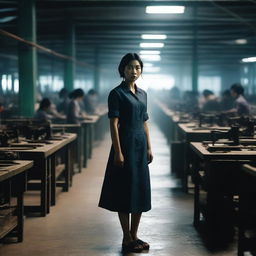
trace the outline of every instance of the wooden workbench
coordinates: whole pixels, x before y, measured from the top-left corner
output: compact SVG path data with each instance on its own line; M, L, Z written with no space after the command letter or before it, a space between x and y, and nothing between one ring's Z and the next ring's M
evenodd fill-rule
M23 240L23 216L24 212L23 195L26 189L27 179L27 172L33 165L33 161L4 160L0 160L0 190L1 194L0 201L0 239L10 235L12 236L16 236L19 243Z
M75 151L73 155L75 158L77 163L78 171L80 174L82 172L84 153L84 149L83 145L84 141L84 137L85 135L81 124L68 124L64 123L66 124L51 124L51 129L52 127L53 131L60 131L64 136L66 132L67 133L75 133L77 136Z
M26 205L25 208L26 213L35 212L40 213L41 216L45 216L46 214L50 212L50 205L54 205L56 201L56 186L58 185L56 179L59 174L63 171L64 179L64 183L60 185L63 187L63 191L68 191L70 184L72 183L73 165L71 157L71 153L72 141L73 143L78 136L75 134L66 134L63 136L58 137L58 140L50 140L49 142L50 144L39 143L35 143L35 148L31 148L31 144L25 142L19 143L19 146L15 144L11 147L1 147L0 150L10 150L18 153L22 160L34 160L34 166L28 174L28 180L35 180L40 181L35 183L28 183L28 190L40 190L40 206L34 206L36 205L30 206ZM56 154L62 151L65 155L65 159L64 166L58 166L56 163Z
M197 226L200 224L200 193L202 177L206 177L205 179L207 184L207 193L211 198L215 198L215 194L220 195L224 191L231 196L237 194L238 194L239 186L240 174L242 165L248 163L256 161L256 150L246 150L247 147L241 146L242 151L232 150L229 152L210 152L207 150L207 146L202 143L198 142L192 142L190 143L193 154L192 160L193 166L193 176L195 185L194 190L194 225ZM200 170L204 172L203 176L200 174ZM216 197L213 201L217 203ZM208 204L210 201L208 199Z

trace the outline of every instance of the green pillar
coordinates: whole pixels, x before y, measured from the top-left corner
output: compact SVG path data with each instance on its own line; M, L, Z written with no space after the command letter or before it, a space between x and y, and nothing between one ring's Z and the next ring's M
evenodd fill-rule
M67 30L65 44L65 54L73 58L75 58L75 30L74 25L70 20L67 25ZM75 67L75 63L73 61L69 60L65 60L64 79L64 86L68 91L72 91L74 88Z
M197 7L194 7L194 34L192 54L192 90L196 92L198 91L198 49L197 32Z
M11 76L11 82L12 80L11 87L11 93L14 94L14 86L15 80L15 76L13 73Z
M95 49L95 52L94 57L95 61L94 68L94 88L99 94L100 86L100 75L99 60L99 51L96 47Z
M35 98L36 83L37 77L37 66L36 49L26 45L20 42L18 55L19 57L18 63L19 67L19 105L20 115L29 117L33 116L34 112ZM19 17L18 22L19 36L29 41L36 42L36 19L35 0L19 0Z

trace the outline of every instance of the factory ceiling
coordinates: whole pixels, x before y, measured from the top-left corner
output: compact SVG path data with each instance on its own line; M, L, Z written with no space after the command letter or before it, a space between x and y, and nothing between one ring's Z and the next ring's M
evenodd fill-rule
M156 42L157 40L141 40L141 34L163 34L168 37L164 40L159 40L165 44L161 51L162 65L174 65L192 62L193 49L197 48L198 56L198 62L201 67L227 67L239 64L242 58L256 55L256 0L228 1L215 0L181 1L124 1L120 0L112 1L92 1L82 0L78 1L52 0L36 0L37 29L37 43L58 52L63 53L67 25L70 21L75 24L76 46L76 59L91 64L95 61L94 55L96 50L102 64L116 63L125 52L139 52L141 41ZM0 1L0 28L18 35L17 25L18 19L17 1ZM152 5L185 5L185 12L181 14L149 14L145 12L145 7ZM14 40L6 39L1 36L0 45L0 55L15 58L18 44Z

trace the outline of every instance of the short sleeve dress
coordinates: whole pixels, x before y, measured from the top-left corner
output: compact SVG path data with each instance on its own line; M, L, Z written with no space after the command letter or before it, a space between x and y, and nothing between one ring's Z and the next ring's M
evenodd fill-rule
M147 96L145 91L137 87L135 94L131 92L124 81L122 83L111 91L108 98L108 104L109 110L108 114L109 118L119 117L119 136L122 152L124 156L124 167L119 167L114 164L114 151L113 144L111 147L100 197L99 203L99 207L107 209L111 211L129 213L137 213L149 211L151 208L151 198L150 177L147 158L147 145L146 136L144 128L144 121L148 120L147 107Z

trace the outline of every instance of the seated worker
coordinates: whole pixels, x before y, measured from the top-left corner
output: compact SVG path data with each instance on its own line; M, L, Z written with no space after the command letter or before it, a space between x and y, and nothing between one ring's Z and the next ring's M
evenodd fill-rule
M246 100L244 96L244 89L242 85L238 83L235 83L230 87L230 91L233 98L235 98L235 108L229 110L228 112L235 112L239 115L249 115L250 111L250 106L248 102Z
M185 91L182 97L181 102L183 102L181 106L182 111L187 112L197 112L199 107L198 104L198 92L194 91L190 91L189 90Z
M69 95L69 97L71 100L68 106L67 121L68 123L75 124L79 124L81 120L85 119L86 118L86 114L81 110L80 106L80 102L83 100L84 96L84 91L81 89L74 89Z
M220 104L221 111L225 111L233 108L234 104L234 100L229 89L228 89L224 91L223 91L221 99Z
M34 118L41 122L50 122L53 118L54 117L51 113L51 101L47 98L43 98L41 102L40 101L40 105L34 116Z
M203 112L214 111L219 111L220 109L220 104L217 97L216 97L212 91L205 89L207 90L204 90L202 94L203 94L203 101L201 109Z
M98 98L98 94L96 90L92 89L90 89L87 94L86 96L85 94L84 101L84 106L85 110L89 115L93 115L97 114Z
M67 89L63 88L62 88L59 93L60 94L58 94L61 101L60 102L57 106L57 111L62 114L67 115L68 111L68 106L70 101L68 97L69 93Z

